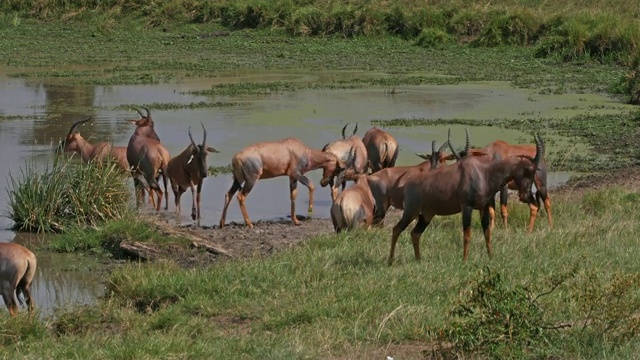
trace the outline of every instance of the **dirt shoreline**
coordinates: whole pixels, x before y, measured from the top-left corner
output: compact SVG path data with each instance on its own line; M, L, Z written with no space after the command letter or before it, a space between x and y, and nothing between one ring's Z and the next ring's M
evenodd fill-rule
M261 258L292 247L312 238L333 233L333 227L330 219L309 218L299 215L300 225L293 225L290 219L270 220L259 220L254 223L254 228L250 229L243 223L232 222L222 229L218 226L208 227L198 227L194 225L176 226L161 217L151 217L150 220L160 232L168 236L178 236L185 237L193 242L191 248L187 250L172 246L164 249L154 249L152 244L144 244L153 248L147 250L153 253L152 259L166 258L171 259L187 267L205 266L212 263L218 263L229 260ZM579 196L586 191L613 186L620 186L640 190L640 166L616 172L590 175L569 182L555 189L550 192L551 197L570 196ZM391 228L402 214L402 210L390 209L385 222L385 227ZM517 198L511 197L510 202L517 202Z

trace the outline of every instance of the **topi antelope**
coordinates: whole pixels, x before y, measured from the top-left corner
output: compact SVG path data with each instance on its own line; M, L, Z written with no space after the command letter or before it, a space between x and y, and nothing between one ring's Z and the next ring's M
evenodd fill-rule
M79 154L83 161L86 163L96 160L99 162L104 162L111 158L116 160L120 168L127 172L129 168L126 156L126 147L113 147L110 142L103 141L93 144L89 142L76 130L78 126L90 121L91 117L77 121L72 124L68 133L64 140L60 142L57 151L59 153L63 151L68 152L72 151Z
M331 219L336 233L340 233L343 230L353 230L359 228L367 229L372 225L375 208L375 200L372 195L368 180L368 175L364 174L357 174L354 180L355 184L338 194L330 209Z
M349 172L348 176L342 182L331 185L331 198L333 202L338 194L338 185L342 185L342 190L344 190L346 186L346 180L358 174L367 173L368 169L368 159L367 150L361 138L355 135L359 126L356 124L352 134L347 138L345 133L348 123L342 128L342 135L343 139L332 142L325 145L322 150L324 152L328 152L334 154L339 159L344 162L348 159L351 148L355 149L356 158L356 162L353 167L348 170Z
M211 147L206 147L206 129L202 123L203 133L203 137L202 144L196 144L193 138L189 127L188 133L191 144L183 151L168 162L167 169L167 175L171 183L171 187L175 197L176 212L180 215L180 199L182 194L189 188L191 189L193 202L191 216L193 220L200 220L200 205L201 193L203 181L207 176L208 169L207 164L207 156L209 152L218 153L219 151ZM197 196L194 187L197 186Z
M449 142L445 142L440 148L436 150L436 141L432 141L432 152L430 156L422 155L417 155L428 160L417 165L411 166L402 166L386 168L369 175L368 182L372 193L376 203L376 209L374 223L381 226L390 205L397 209L404 209L404 188L409 180L420 174L429 171L438 167L442 162L442 152Z
M415 218L419 219L410 233L416 259L420 260L420 237L435 215L444 216L456 214L462 212L463 234L463 260L466 261L468 256L468 248L471 236L471 214L474 209L479 210L488 254L492 258L491 233L489 207L497 191L506 183L513 180L520 193L530 193L536 171L544 154L544 143L537 134L536 139L536 152L533 158L526 155L495 160L487 156L473 156L461 158L457 163L420 174L409 181L404 189L405 203L402 219L393 227L390 253L388 261L389 266L393 263L395 248L399 236ZM449 142L450 149L454 152L453 147Z
M141 190L145 181L149 188L150 199L158 212L160 210L163 193L158 183L159 174L162 174L164 184L166 200L165 210L168 210L168 186L166 169L171 156L168 151L159 141L154 129L154 124L148 109L144 108L147 112L146 116L141 113L138 109L134 109L141 115L141 119L127 120L136 126L134 133L130 138L127 148L127 160L130 165L131 173L133 177L137 195L135 203L139 204ZM156 205L151 190L156 191L158 202Z
M394 167L399 154L399 147L395 138L390 134L377 127L373 127L365 133L362 139L367 151L369 163L372 173L375 173L380 170L385 168Z
M308 211L312 212L313 206L314 184L303 174L314 169L323 168L323 174L320 183L322 187L329 185L333 186L333 178L346 168L344 162L331 153L321 151L308 147L296 138L287 138L277 141L261 142L246 147L235 154L232 159L233 184L225 195L225 202L219 226L224 228L227 209L234 194L239 190L237 197L242 214L246 223L249 228L254 227L248 215L245 204L246 198L258 180L285 176L289 176L289 181L291 205L291 218L294 224L299 225L300 223L295 214L295 201L297 194L297 182L303 183L309 190L309 204Z
M331 207L330 212L334 229L338 234L343 230L352 230L360 227L366 229L372 224L374 212L375 201L369 187L368 178L368 174L357 174L354 180L355 184L340 193L336 198ZM356 155L352 152L346 166L351 168L355 162ZM337 177L336 182L342 181L347 171Z
M542 202L544 206L550 228L552 228L553 224L551 208L551 201L548 194L547 183L547 165L544 156L541 160L535 175L534 182L536 189L535 195L530 192L522 193L518 193L520 201L529 205L530 210L530 214L527 231L532 232L534 227L535 221ZM483 148L479 149L470 149L469 154L475 156L488 156L494 159L505 159L509 157L526 155L531 157L535 156L536 150L536 144L510 144L501 140L497 140ZM499 189L500 194L501 214L503 220L503 224L506 228L508 221L508 210L507 206L508 198L508 189L517 190L517 186L511 181ZM490 208L491 227L493 228L495 221L495 198ZM456 157L456 154L454 153L446 157L447 161Z
M36 257L31 251L20 245L13 243L0 243L0 293L8 309L11 316L15 316L18 310L18 304L24 304L20 298L22 294L27 305L29 313L32 313L34 309L34 301L31 295L30 288L36 271L37 263Z

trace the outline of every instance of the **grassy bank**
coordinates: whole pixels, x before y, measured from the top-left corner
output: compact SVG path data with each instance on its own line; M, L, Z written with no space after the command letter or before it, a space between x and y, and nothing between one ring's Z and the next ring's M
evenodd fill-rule
M219 357L232 358L242 354L247 358L327 358L383 358L387 355L416 359L432 354L458 354L467 357L533 358L548 357L577 358L632 358L640 349L634 337L640 328L635 311L640 305L640 269L634 251L638 226L638 193L629 189L614 188L589 192L581 196L558 196L554 197L555 228L550 232L545 221L539 221L533 235L523 231L529 210L522 204L511 204L511 228L494 230L494 260L488 260L474 213L474 235L468 263L462 263L460 216L437 218L423 236L423 262L414 262L408 233L402 235L395 265L386 267L389 242L389 230L318 238L291 250L267 258L229 262L213 267L188 271L170 262L134 264L115 271L110 278L107 298L98 305L61 312L58 318L44 323L0 318L5 341L3 352L8 357L36 358L45 347L51 357L103 358L108 357Z
M290 34L315 36L338 35L345 37L388 34L417 39L419 44L429 46L450 42L464 42L479 46L516 45L537 44L540 56L558 55L566 59L589 57L605 60L623 61L636 53L640 32L637 25L640 8L634 1L588 1L572 2L566 1L534 3L516 0L487 4L475 1L437 1L426 3L407 1L330 1L325 0L309 1L281 0L275 1L255 0L233 1L197 1L175 0L160 4L149 0L114 1L98 2L91 0L56 1L51 0L34 3L7 0L0 9L13 15L11 23L20 23L20 16L42 20L62 18L66 20L92 21L98 32L110 31L122 16L140 21L147 26L170 28L177 24L194 23L219 23L229 29L282 29Z

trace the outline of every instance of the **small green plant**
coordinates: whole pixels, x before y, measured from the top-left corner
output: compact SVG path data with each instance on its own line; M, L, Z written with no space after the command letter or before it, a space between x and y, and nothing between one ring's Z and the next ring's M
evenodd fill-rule
M417 45L424 47L432 47L445 44L449 44L454 42L454 38L443 30L435 28L429 28L423 30L416 40Z
M107 220L118 219L129 213L129 205L131 192L125 182L123 174L114 160L103 164L94 163L78 165L69 160L65 162L55 162L53 166L48 166L40 172L34 163L26 162L25 167L21 168L21 176L17 178L10 174L7 190L9 196L8 217L14 221L15 230L41 232L59 232L71 224L81 224L94 225Z
M548 279L549 289L537 295L533 295L531 287L527 286L509 284L501 274L485 267L476 279L471 281L464 298L452 309L451 314L453 320L449 328L441 332L443 340L454 342L454 349L467 354L486 354L492 357L504 358L509 357L520 357L535 349L538 345L553 342L555 333L549 332L565 326L548 324L545 313L538 300L543 296L549 295L568 279L575 275L575 268L564 274Z

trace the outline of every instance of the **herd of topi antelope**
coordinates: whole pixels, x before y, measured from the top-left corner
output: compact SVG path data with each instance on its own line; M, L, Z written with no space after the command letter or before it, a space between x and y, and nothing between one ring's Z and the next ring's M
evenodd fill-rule
M434 139L430 155L417 155L427 160L414 166L395 166L399 150L398 144L392 135L376 127L368 130L362 139L356 135L357 124L349 137L345 134L348 124L342 130L342 139L329 143L319 150L307 146L295 137L253 144L236 153L232 159L233 183L226 195L219 227L224 227L227 209L235 193L247 227L253 227L245 205L246 198L258 180L284 176L289 176L291 218L294 224L299 224L295 210L298 181L309 189L309 212L313 211L314 185L305 175L308 171L323 168L320 186L330 186L332 202L330 213L335 232L381 225L390 206L403 211L402 217L393 228L388 265L393 263L396 243L401 233L416 219L416 223L410 233L416 259L420 259L420 237L435 215L445 216L462 213L463 241L463 261L467 261L471 230L471 213L479 209L488 255L492 256L491 233L495 220L495 196L499 191L503 224L507 226L508 214L507 209L508 189L517 190L520 201L528 204L530 208L528 231L532 231L539 208L544 205L551 228L552 224L551 206L547 191L547 171L544 156L545 148L543 140L537 134L533 145L514 145L498 140L483 148L471 149L468 131L464 150L456 153L449 137L437 150ZM193 195L192 219L200 220L200 197L203 181L207 176L207 154L219 151L206 145L206 130L203 125L203 142L197 145L189 131L190 145L172 159L156 133L149 109L143 107L146 114L136 109L141 119L127 120L136 126L127 147L113 147L109 142L89 143L75 129L91 118L75 121L57 151L77 152L85 162L115 159L124 172L131 172L136 190L136 203L140 205L146 190L153 205L159 212L164 194L166 211L168 207L168 178L175 197L176 212L180 213L180 197L189 187ZM12 316L16 314L19 294L23 294L30 311L34 310L29 288L36 270L36 256L20 244L0 244L0 292ZM164 193L159 184L159 176L163 177ZM346 181L354 181L354 185L345 189ZM535 196L532 191L533 183L537 188ZM444 153L447 146L452 153ZM448 160L457 161L447 166Z

